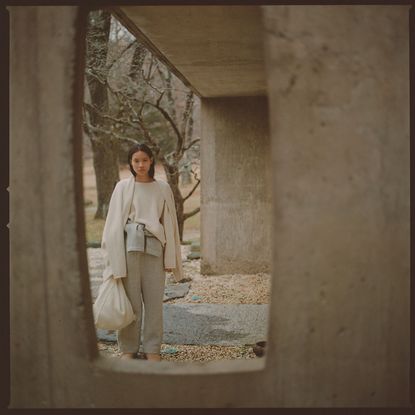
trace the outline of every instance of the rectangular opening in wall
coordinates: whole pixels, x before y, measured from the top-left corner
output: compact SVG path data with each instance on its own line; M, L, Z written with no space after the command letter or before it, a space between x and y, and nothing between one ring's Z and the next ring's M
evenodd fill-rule
M109 217L114 217L116 187L125 182L119 207L124 212L128 181L133 182L127 220L138 223L142 222L163 248L161 256L152 255L148 267L144 259L148 251L123 251L128 277L120 279L135 311L144 303L141 313L142 323L123 335L117 330L97 329L98 347L101 357L120 357L122 353L136 353L136 360L143 360L157 348L157 330L149 330L158 326L162 332L160 351L161 360L171 362L213 362L234 360L242 364L229 366L229 370L256 370L264 368L271 284L270 269L271 237L270 233L271 199L269 188L271 164L267 161L269 141L266 100L265 96L246 96L247 90L241 90L243 96L228 98L205 97L157 48L133 21L138 16L137 9L151 11L147 6L89 12L86 39L83 115L83 161L84 203L88 264L92 298L95 303L110 268L105 258L112 255L103 242L105 224ZM162 297L162 322L154 317L151 301L147 302L148 317L146 330L146 298L151 295ZM179 261L174 253L175 236L179 238L182 272L172 266ZM168 190L149 190L155 181L168 184ZM168 214L172 210L168 200L169 193L176 215L177 229ZM159 223L156 227L145 208L155 209ZM151 151L129 151L139 143L145 143ZM250 172L258 166L262 176L253 181ZM163 8L158 8L160 21L157 27L163 24ZM147 193L150 203L143 203L139 196ZM163 284L155 284L155 277L163 277ZM214 18L215 8L209 7L210 18ZM249 16L241 9L240 20ZM209 65L212 72L217 63L213 61ZM147 168L142 157L150 159ZM199 73L200 79L203 90L203 75ZM250 87L245 81L239 87ZM253 220L260 213L260 220Z

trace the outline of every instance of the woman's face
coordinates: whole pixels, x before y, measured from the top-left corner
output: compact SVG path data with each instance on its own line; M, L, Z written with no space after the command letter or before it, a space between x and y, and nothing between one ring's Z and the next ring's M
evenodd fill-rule
M139 178L148 178L148 172L150 168L152 161L152 159L143 151L138 151L132 155L132 158L131 163L134 170Z

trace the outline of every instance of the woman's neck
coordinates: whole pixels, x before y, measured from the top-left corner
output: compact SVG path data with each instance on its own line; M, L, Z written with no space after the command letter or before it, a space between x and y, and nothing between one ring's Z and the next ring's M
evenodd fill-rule
M148 177L147 178L143 180L144 179L139 179L136 177L135 176L135 181L138 182L142 183L146 183L155 181L154 178Z

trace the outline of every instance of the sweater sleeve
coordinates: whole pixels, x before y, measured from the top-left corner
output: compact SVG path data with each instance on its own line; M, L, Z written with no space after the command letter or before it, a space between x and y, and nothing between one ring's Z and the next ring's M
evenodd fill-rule
M175 249L176 251L175 243L174 230L172 221L171 216L166 206L165 207L162 217L162 222L164 230L166 242L164 248L164 268L176 268L176 254Z
M113 191L110 201L102 237L102 242L101 246L103 253L105 266L104 275L104 279L112 275L116 278L125 277L126 275L126 269L124 247L124 237L122 219L122 206L123 200L122 195L122 191L118 182Z

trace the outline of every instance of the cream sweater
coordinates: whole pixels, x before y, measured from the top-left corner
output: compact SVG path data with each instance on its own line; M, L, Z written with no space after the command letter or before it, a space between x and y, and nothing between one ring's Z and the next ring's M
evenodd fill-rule
M135 182L134 189L133 198L129 215L129 219L134 222L144 223L149 231L157 237L164 247L164 268L175 268L175 242L173 225L167 210L163 208L165 201L157 181L152 182Z
M129 178L123 179L118 182L115 187L110 200L107 216L104 227L101 245L105 267L103 273L104 280L112 276L116 278L127 277L127 271L125 250L124 229L130 213L135 187L135 181L133 175ZM174 199L172 191L168 183L162 180L156 179L156 181L166 202L165 207L166 216L163 226L166 239L164 258L168 261L165 265L166 268L172 267L175 280L179 281L184 277L183 273L179 232ZM168 232L169 226L169 222L173 229L173 244L169 244L170 237Z

